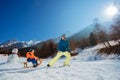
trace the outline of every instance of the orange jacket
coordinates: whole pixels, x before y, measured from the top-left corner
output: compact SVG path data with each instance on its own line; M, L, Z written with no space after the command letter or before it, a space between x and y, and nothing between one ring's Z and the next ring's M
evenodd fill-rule
M34 54L33 52L27 52L26 54L27 60L28 58L33 59L38 59Z

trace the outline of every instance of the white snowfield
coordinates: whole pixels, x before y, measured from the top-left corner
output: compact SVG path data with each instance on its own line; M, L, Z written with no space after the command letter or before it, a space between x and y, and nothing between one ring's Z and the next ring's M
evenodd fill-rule
M0 55L0 80L120 80L120 56L114 55L106 56L108 55L97 55L97 51L96 50L102 47L101 45L97 45L97 46L80 51L79 55L72 57L71 61L70 66L62 67L63 63L65 59L65 58L60 59L57 63L53 65L53 67L48 68L46 66L51 59L52 58L46 59L44 59L42 64L39 66L35 68L23 68L23 63L20 62L23 62L27 59L23 58L20 58L19 63L6 63L8 57L6 56ZM28 65L31 66L31 64Z
M43 61L42 65L36 68L23 68L23 64L21 63L4 63L7 61L7 57L0 56L0 80L120 80L120 60L112 60L108 59L104 60L90 61L82 61L82 60L77 58L76 60L72 59L71 62L70 66L62 67L61 67L63 64L63 60L65 59L60 59L53 67L49 68L46 67L47 63L52 59L44 60Z

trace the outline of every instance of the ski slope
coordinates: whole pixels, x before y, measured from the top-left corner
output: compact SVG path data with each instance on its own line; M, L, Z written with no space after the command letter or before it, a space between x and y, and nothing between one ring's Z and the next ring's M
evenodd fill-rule
M47 59L43 60L43 61L42 65L36 68L23 68L23 64L19 63L4 63L7 61L7 57L0 55L0 80L120 80L120 60L107 59L103 60L99 60L91 61L87 60L87 61L79 59L80 57L82 55L78 55L79 57L71 60L71 64L70 67L61 67L63 64L64 58L59 60L53 67L49 68L46 67L47 63L52 59Z

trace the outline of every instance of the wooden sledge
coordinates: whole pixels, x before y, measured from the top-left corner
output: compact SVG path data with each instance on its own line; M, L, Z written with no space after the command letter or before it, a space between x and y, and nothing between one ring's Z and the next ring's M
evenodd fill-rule
M28 66L28 62L24 62L24 68L31 68ZM37 60L39 63L37 66L41 65L42 61L41 57L40 59Z

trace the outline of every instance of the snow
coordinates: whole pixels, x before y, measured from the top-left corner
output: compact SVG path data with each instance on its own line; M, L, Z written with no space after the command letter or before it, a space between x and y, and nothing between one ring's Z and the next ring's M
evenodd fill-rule
M18 41L14 40L10 40L1 44L0 45L1 48L8 47L18 43L23 43L24 47L29 47L37 44L41 42L41 41L34 40L24 41Z
M31 46L35 45L41 42L42 41L31 40L30 41L26 41L28 47Z
M99 44L94 47L93 46L93 50L97 50L105 47L104 44L100 43L102 44ZM118 41L120 41L120 40L115 41L113 40L114 41L109 41L110 45L113 46L119 44ZM104 43L108 46L107 42ZM91 49L91 48L90 47L90 49Z
M10 41L6 41L5 43L0 44L1 49L2 48L5 47L8 47L14 44L19 43L19 41L15 40L8 40Z
M98 54L98 51L99 49L104 47L104 45L103 44L99 44L93 47L89 48L88 48L79 52L80 53L76 56L72 58L75 59L79 59L81 61L91 61L100 60L104 60L108 59L106 60L111 59L116 60L120 60L120 54L119 56L116 54L106 55L108 54L101 54L103 53L99 54L101 53ZM110 43L112 44L112 40ZM113 43L113 45L114 45L114 44Z
M53 67L49 68L46 67L47 63L52 59L44 59L42 65L41 65L36 68L23 68L23 64L21 63L6 63L7 59L7 56L4 56L0 55L0 80L120 80L120 61L118 60L108 59L104 60L90 61L82 61L81 59L71 60L71 66L61 67L63 64L64 58L59 60ZM27 59L23 58L20 58L20 61L24 61ZM83 55L82 57L84 57Z

